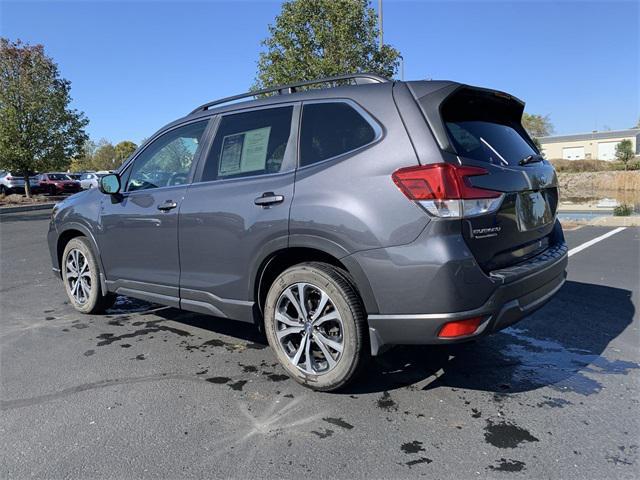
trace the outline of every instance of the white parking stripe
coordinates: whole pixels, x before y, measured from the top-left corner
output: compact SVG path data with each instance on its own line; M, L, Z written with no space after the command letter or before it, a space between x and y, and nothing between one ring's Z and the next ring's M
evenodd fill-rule
M600 236L586 242L574 248L569 250L568 255L570 257L575 254L603 240L609 237L626 229L626 227L619 227L606 233Z

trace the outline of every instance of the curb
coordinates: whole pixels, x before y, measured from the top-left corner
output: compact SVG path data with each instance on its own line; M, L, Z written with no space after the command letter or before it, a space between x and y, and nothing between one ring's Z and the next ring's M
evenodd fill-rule
M28 211L43 210L52 209L55 205L55 203L43 203L45 204L28 205L24 206L8 207L0 207L0 215L12 213L24 212Z

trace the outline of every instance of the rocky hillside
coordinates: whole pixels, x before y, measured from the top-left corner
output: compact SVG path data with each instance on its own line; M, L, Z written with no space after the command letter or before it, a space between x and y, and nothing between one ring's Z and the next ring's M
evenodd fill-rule
M600 172L558 173L561 195L565 197L597 196L598 192L626 191L630 191L640 192L640 171L604 171Z

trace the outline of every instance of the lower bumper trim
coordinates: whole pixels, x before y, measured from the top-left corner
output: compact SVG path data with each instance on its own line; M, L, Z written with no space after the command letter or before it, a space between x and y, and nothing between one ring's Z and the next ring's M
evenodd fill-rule
M526 288L528 283L526 279L499 288L482 307L470 311L436 314L373 314L368 316L371 350L372 355L378 355L392 345L411 344L436 344L459 343L507 328L541 307L554 296L566 281L566 255L565 262L559 266L563 267L551 279L531 290ZM445 324L454 320L469 318L475 316L482 316L486 317L473 334L452 338L442 338L437 335Z

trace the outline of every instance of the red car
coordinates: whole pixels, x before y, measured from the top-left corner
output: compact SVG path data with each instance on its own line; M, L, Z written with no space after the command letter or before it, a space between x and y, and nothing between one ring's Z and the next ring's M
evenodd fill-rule
M38 175L39 185L39 189L52 195L67 193L75 193L81 190L80 182L74 180L65 173L46 173Z

